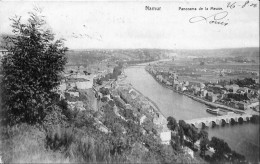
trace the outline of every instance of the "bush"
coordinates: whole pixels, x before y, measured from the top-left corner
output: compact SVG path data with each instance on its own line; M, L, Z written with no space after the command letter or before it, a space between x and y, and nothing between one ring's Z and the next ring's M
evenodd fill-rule
M6 127L1 131L2 133L2 144L1 149L2 155L2 159L4 163L62 163L66 162L69 163L70 161L64 157L64 155L60 154L62 153L49 151L45 149L45 139L46 135L43 130L41 130L35 126L31 126L27 124L21 124L21 125L10 127Z
M47 132L49 128L50 130L52 127L53 126L61 125L62 127L66 127L68 126L68 122L67 122L68 120L66 116L64 114L63 116L62 110L59 106L55 105L53 105L49 107L46 110L46 115L44 119L43 120L43 126Z
M86 127L90 128L94 128L94 121L95 123L94 119L90 113L86 111L80 111L75 118L74 123L74 125L78 128Z
M72 143L75 140L74 137L73 129L71 127L69 128L62 127L59 125L57 125L47 131L46 142L47 147L55 151L58 150L64 149L66 150Z

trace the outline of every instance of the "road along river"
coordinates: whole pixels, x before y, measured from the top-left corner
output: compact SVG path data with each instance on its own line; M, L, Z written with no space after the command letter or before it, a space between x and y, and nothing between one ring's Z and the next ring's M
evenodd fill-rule
M186 120L198 118L209 117L215 116L206 112L207 106L188 97L184 95L175 92L171 90L164 87L160 84L147 72L145 71L144 66L137 66L129 67L124 70L126 77L127 75L126 81L130 83L145 96L155 102L165 117L172 116L178 120ZM250 123L243 123L243 125L227 125L223 127L208 128L209 137L215 136L219 138L224 139L229 145L232 149L246 156L247 159L253 162L259 161L259 125Z

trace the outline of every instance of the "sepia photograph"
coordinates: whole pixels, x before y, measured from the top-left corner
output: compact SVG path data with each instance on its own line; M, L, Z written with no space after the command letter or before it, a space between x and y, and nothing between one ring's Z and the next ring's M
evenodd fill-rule
M260 163L259 123L259 0L216 0L212 1L202 0L96 0L57 1L43 0L0 0L0 163L65 163L126 164L147 163L151 164L236 163L256 164Z

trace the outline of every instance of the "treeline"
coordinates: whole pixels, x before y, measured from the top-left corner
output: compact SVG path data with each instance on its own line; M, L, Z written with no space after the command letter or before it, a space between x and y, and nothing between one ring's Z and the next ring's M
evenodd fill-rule
M95 83L99 84L97 85L102 85L104 81L110 81L108 80L113 79L117 80L118 76L121 75L122 71L122 64L120 64L114 68L112 73L109 73L102 77L97 79L95 79Z
M99 62L106 59L112 62L121 61L125 60L129 64L137 64L139 63L153 61L159 59L159 58L167 53L163 50L143 49L126 49L122 50L116 49L98 49L94 50L71 50L66 53L67 59L68 57L68 61L67 65L81 65L83 66Z
M228 100L232 99L236 101L240 101L249 100L249 99L246 93L242 94L233 93L229 93L227 94L227 98Z
M240 87L247 87L251 89L259 89L259 84L257 84L255 80L251 78L245 78L243 79L238 79L228 80L230 81L226 80L220 80L218 83L218 85L224 86L227 85L237 84Z
M246 160L244 156L239 154L234 151L231 150L227 143L223 140L213 136L211 140L209 140L207 131L203 130L202 128L199 132L199 130L193 126L185 123L185 121L181 120L177 123L175 119L172 117L168 117L167 119L168 123L167 125L169 129L173 132L172 134L172 138L171 143L172 147L177 150L182 146L186 146L190 148L195 152L200 151L200 156L209 162L246 162ZM214 152L212 156L208 155L206 155L206 151L208 151L210 147L214 149L215 152ZM200 150L197 149L194 145L194 143L199 140L200 142Z
M241 80L239 79L233 80L229 83L234 84L240 85L238 86L240 87L247 87L257 84L254 82L256 81L251 78L246 78Z

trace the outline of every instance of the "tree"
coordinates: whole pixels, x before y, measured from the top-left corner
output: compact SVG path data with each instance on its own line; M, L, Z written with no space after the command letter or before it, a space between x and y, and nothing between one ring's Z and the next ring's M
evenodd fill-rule
M199 138L204 139L208 138L208 132L204 130L201 130L199 134Z
M10 124L14 124L20 122L26 122L31 123L41 122L45 115L45 109L52 104L52 100L55 95L55 91L60 82L61 77L60 74L64 69L66 62L66 58L65 53L67 49L64 45L62 39L54 41L54 35L50 30L45 28L46 23L40 13L36 11L35 13L30 12L28 22L22 23L21 17L15 17L11 19L13 31L14 34L5 38L6 43L5 47L10 53L2 58L3 74L2 86L4 91L3 103L4 102L3 106L6 120L5 121Z
M178 131L180 138L180 144L183 145L184 143L184 133L183 128L180 127L178 130Z
M227 143L223 140L216 137L212 137L211 141L210 142L210 146L214 148L215 152L212 157L213 157L214 160L219 160L220 162L223 158L224 160L224 155L225 155L231 152L231 150Z
M200 138L200 152L201 150L200 154L203 158L205 155L205 153L208 149L209 140L208 139L208 132L204 130L201 130L199 134Z
M190 126L191 129L190 130L191 134L189 136L193 144L193 148L194 147L194 143L199 139L199 133L198 133L196 128L192 126Z
M167 118L168 123L167 126L170 130L174 131L175 129L178 125L175 119L176 118L174 118L170 116L170 117Z

